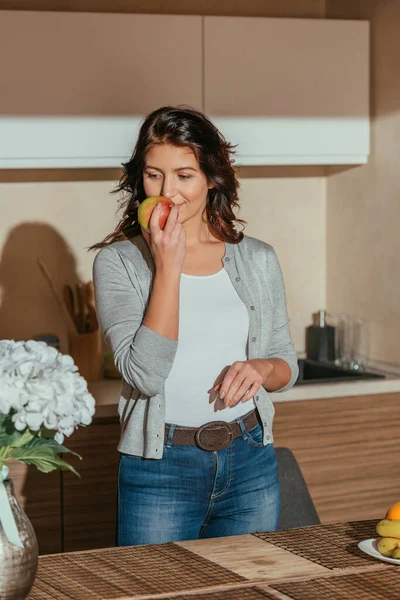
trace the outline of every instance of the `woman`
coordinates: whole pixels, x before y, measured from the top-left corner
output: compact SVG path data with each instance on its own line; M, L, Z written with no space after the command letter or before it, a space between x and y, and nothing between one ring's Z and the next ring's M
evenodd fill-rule
M119 449L118 512L117 545L135 545L241 534L277 528L279 512L279 486L272 434L273 406L267 392L289 389L296 380L298 371L295 351L290 336L284 286L278 261L272 246L235 230L238 184L231 162L232 147L204 115L193 109L163 107L150 114L144 121L131 159L124 166L124 173L117 190L127 194L124 214L115 231L94 247L101 248L94 261L94 279L99 323L124 381L119 407L122 430ZM138 205L147 197L161 195L170 199L173 205L164 229L160 230L158 208L153 209L150 220L150 235L137 224Z

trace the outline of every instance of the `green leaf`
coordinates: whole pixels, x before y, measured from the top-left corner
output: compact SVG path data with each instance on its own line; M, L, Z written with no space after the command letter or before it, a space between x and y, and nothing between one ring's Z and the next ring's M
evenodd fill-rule
M21 437L14 442L15 443L9 444L15 447L20 447L28 443L29 443L30 440L34 439L34 434L28 429L24 431L22 435L19 436Z
M59 444L56 440L48 438L40 438L34 437L36 438L31 439L26 446L27 448L38 447L49 448L53 450L55 454L64 453L69 453L81 459L80 455L68 449L64 446Z
M68 470L74 473L79 477L80 477L77 471L68 463L59 457L52 448L40 446L27 448L27 447L15 449L8 455L7 460L17 460L26 464L34 464L41 472L49 472L58 468L64 470Z
M22 433L15 430L12 434L0 433L0 446L6 446L19 447L27 443L34 437L28 428Z
M14 424L11 419L12 415L16 411L11 411L8 415L0 414L0 433L1 439L7 442L11 440L15 437L16 439L20 434L21 436L20 432L16 431ZM0 443L0 445L9 445L11 444L5 443Z
M0 445L1 447L6 446L16 446L21 438L22 436L20 432L16 431L12 434L2 433L0 433Z

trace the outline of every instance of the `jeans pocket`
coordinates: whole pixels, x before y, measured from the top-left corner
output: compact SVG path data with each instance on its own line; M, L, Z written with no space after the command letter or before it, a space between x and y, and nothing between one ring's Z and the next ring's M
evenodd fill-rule
M138 455L132 455L124 453L121 453L120 458L121 462L122 460L133 461L137 461L144 460L143 457L142 457Z
M143 457L139 455L132 455L125 453L120 453L120 462L121 460L134 461L144 461L151 462L155 459L151 458L151 459ZM166 453L169 449L170 447L164 444L163 449L163 457L164 459ZM157 459L158 460L163 460L161 459Z
M246 441L251 445L258 448L263 447L263 430L261 425L259 424L258 424L254 427L250 430L251 431L246 432Z

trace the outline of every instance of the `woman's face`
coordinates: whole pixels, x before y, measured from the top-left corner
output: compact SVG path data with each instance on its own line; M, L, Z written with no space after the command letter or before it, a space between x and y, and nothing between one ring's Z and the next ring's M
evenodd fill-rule
M190 148L165 143L152 146L146 154L143 176L144 189L147 197L152 196L164 196L170 198L172 202L180 207L178 221L184 223L191 219L200 219L206 204L208 191L212 186L208 184L207 180L199 165L196 156Z

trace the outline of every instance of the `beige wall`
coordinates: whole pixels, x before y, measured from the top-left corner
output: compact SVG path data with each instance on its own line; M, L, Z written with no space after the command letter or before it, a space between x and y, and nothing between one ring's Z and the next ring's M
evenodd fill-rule
M94 253L88 253L86 248L106 235L113 227L116 221L117 198L110 195L114 181L90 182L0 183L0 204L2 211L0 238L2 245L0 264L0 338L23 338L45 332L56 332L64 341L66 333L55 301L37 265L37 258L41 258L47 263L58 290L66 283L90 280ZM255 178L241 178L241 217L248 221L246 233L264 240L274 245L280 259L286 283L289 309L292 321L292 332L298 349L303 350L304 328L309 322L311 313L325 303L325 221L324 178L315 173L309 177L280 177L275 170L271 177Z
M0 279L1 300L0 309L0 338L10 338L23 339L39 333L50 332L58 334L66 351L66 330L62 323L56 302L37 264L37 259L41 258L47 265L57 289L61 291L63 284L90 280L93 253L88 253L86 248L100 239L113 228L116 205L116 199L108 194L113 182L49 182L45 183L0 183L0 204L1 208L0 237L1 242Z
M288 309L291 320L291 332L297 351L304 351L304 328L311 323L313 312L326 306L326 260L325 249L326 233L325 178L316 172L313 176L299 177L294 173L289 177L274 177L258 179L241 179L241 209L239 215L247 221L246 234L261 239L273 245L279 258L285 281Z
M113 228L117 201L110 193L119 174L116 170L91 170L0 171L0 337L26 338L38 333L53 332L60 336L65 346L66 333L56 303L36 263L38 256L46 261L59 291L63 284L90 279L93 254L86 251L86 247L101 238ZM311 313L325 304L325 212L324 173L322 168L293 167L289 168L243 168L240 173L242 210L240 215L248 221L247 233L273 244L278 252L285 278L292 331L297 350L304 350L304 328L310 323ZM26 0L3 1L0 6L5 9L104 10L139 12L304 17L323 17L324 0L302 0L301 5L295 0L285 0L278 3L271 0L251 0L239 3L223 0L217 4L205 0L180 0L136 2L124 0L55 0L51 2Z
M400 145L400 80L398 66L398 59L400 55L400 4L398 0L373 2L365 0L355 2L327 0L327 17L371 19L372 48L371 52L372 72L371 107L372 111L371 156L367 165L336 173L332 169L327 180L327 307L334 312L347 312L354 316L359 316L367 322L369 329L370 354L373 359L393 363L400 363L399 323L400 319L400 238L399 229L400 207L400 171L399 167Z

